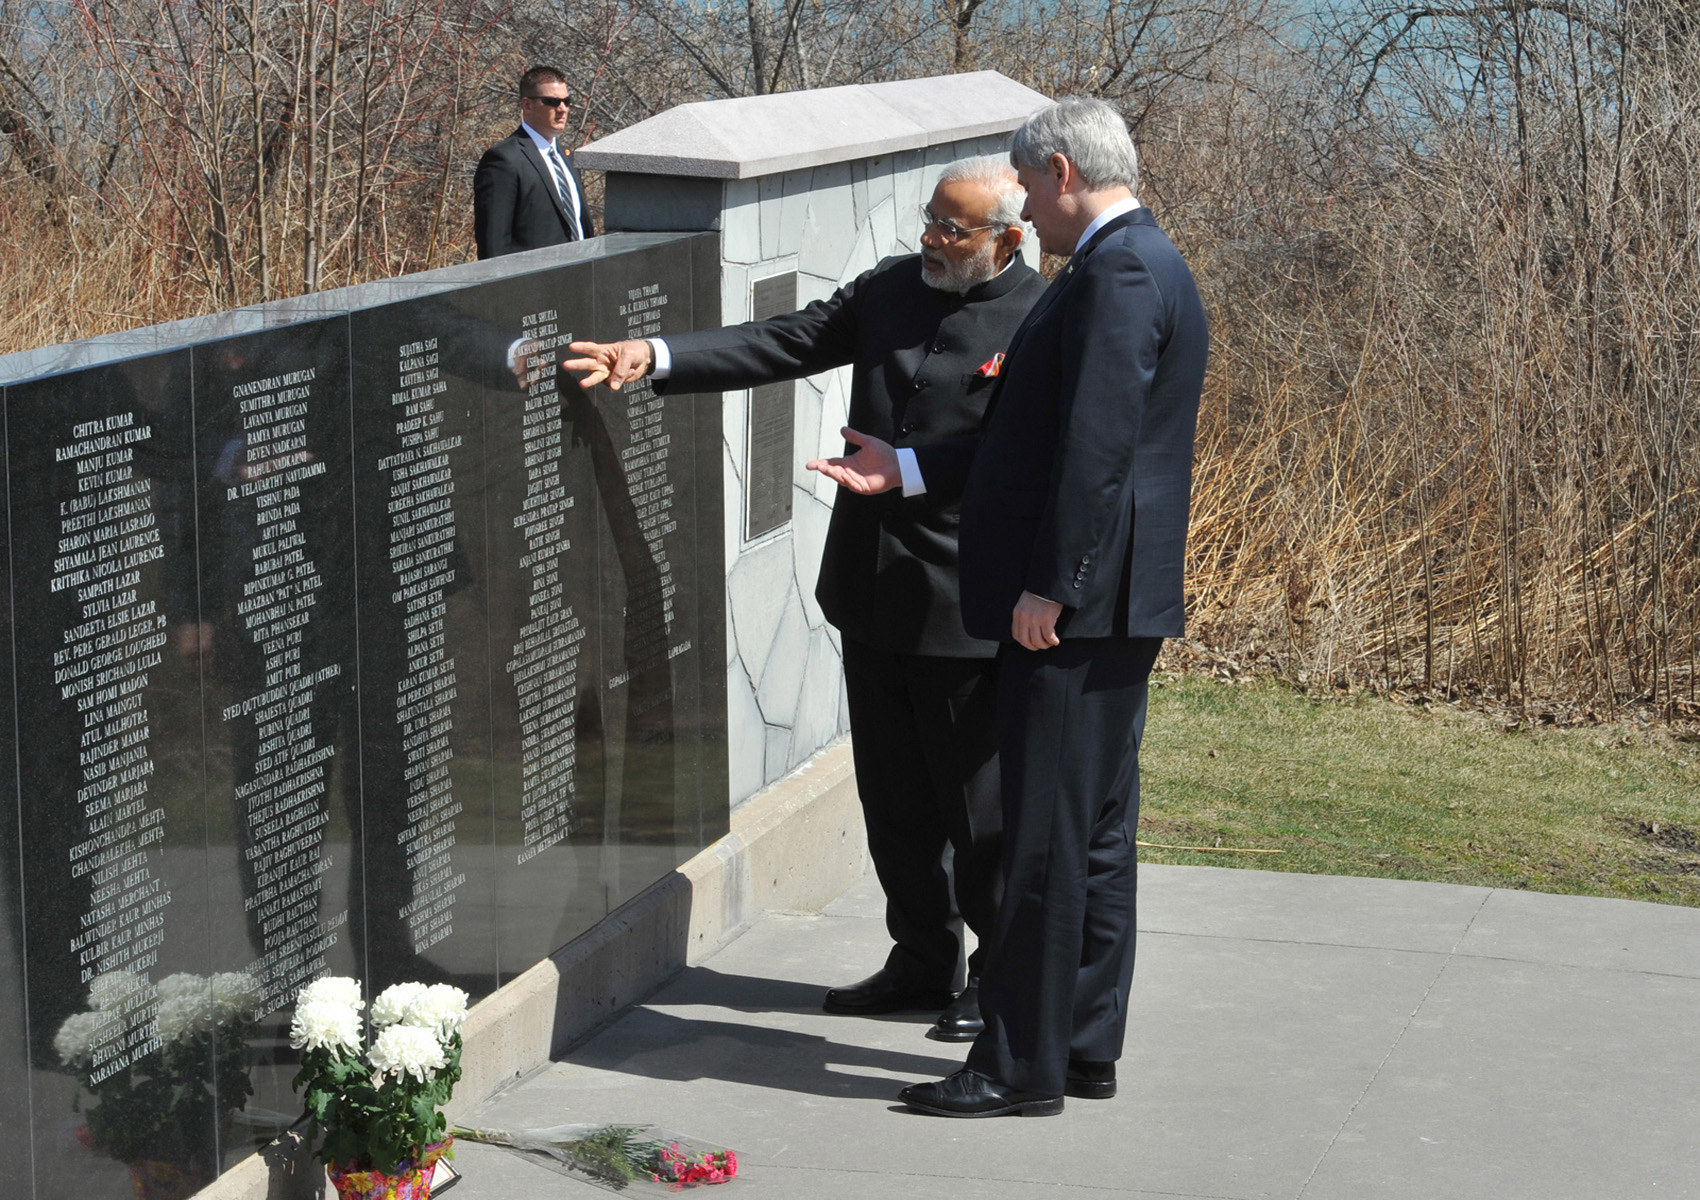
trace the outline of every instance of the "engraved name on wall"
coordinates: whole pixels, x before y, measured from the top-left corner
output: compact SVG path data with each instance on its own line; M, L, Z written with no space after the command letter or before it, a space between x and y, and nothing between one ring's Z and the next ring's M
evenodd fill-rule
M318 367L304 368L237 381L229 394L239 426L220 462L225 502L237 508L252 543L235 604L238 635L252 647L244 674L250 690L221 711L223 723L250 725L240 731L235 797L249 887L243 903L261 956L250 969L264 984L266 1010L287 1004L301 984L321 973L347 910L320 919L321 876L334 865L324 846L324 829L329 820L329 777L337 746L326 739L316 712L320 693L343 674L342 662L308 663L303 652L327 602L326 581L309 549L305 515L329 506L333 480L320 450L309 442L308 427L313 423Z
M575 549L566 532L567 514L578 503L562 472L567 440L558 373L541 369L527 384L523 401L522 431L526 496L512 524L524 534L525 552L519 564L528 584L525 621L506 667L518 697L521 735L521 811L523 838L516 860L522 864L567 838L575 828L575 773L578 751L576 731L581 646L587 631L566 595L563 571L591 569L585 548ZM549 359L574 336L560 330L557 310L545 309L523 315L520 329L531 352Z
M52 593L74 592L76 620L52 652L53 678L60 700L75 709L79 776L76 798L86 836L68 849L68 874L90 886L89 905L69 946L83 986L104 976L142 975L155 967L166 938L166 911L173 897L154 870L155 847L164 840L167 812L149 797L154 770L147 690L168 639L165 615L143 581L165 553L154 504L154 482L136 471L136 447L153 437L152 425L131 410L74 425L70 440L55 447L54 460L75 469L75 494L58 498L58 539L49 588ZM135 990L115 1000L92 1045L89 1078L95 1084L124 1068L159 1045L153 1021L158 1002L151 992Z
M438 401L449 388L442 376L440 337L432 336L403 345L397 351L395 390L388 396L400 449L378 460L377 467L389 479L387 561L391 577L390 602L402 617L406 674L394 684L394 718L400 731L407 816L399 849L412 880L412 896L397 913L407 925L414 953L422 953L452 934L454 895L468 877L454 863L458 816L465 806L455 795L450 765L454 758L452 705L457 696L457 665L447 648L446 593L456 582L457 525L454 505L455 481L450 455L462 446L461 436L443 434L444 413Z
M656 395L647 378L628 384L616 397L624 397L625 444L620 451L621 467L635 527L649 560L627 571L626 669L610 678L610 688L624 686L634 678L665 666L671 656L691 649L688 642L674 648L669 641L674 621L675 584L666 539L679 528L673 515L675 491L670 465L672 435L663 427L669 401ZM659 284L647 283L630 289L620 309L628 338L650 337L661 332L661 318L670 298ZM668 688L642 699L627 717L634 721L668 698ZM615 537L625 532L616 526Z

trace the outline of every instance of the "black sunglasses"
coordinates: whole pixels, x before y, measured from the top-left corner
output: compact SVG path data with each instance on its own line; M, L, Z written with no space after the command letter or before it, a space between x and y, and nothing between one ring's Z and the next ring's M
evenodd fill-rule
M551 109L570 104L570 97L533 96L528 98L542 104Z

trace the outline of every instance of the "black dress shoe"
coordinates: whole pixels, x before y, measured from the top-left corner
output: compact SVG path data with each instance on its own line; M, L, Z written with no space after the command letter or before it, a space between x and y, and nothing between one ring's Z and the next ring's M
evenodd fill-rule
M985 1028L978 1002L977 985L972 983L945 1008L929 1032L929 1036L936 1040L949 1041L971 1041Z
M1065 1096L1082 1099L1107 1099L1116 1096L1116 1063L1069 1059L1065 1083Z
M976 1072L964 1069L940 1081L910 1085L901 1090L898 1097L910 1107L933 1115L961 1118L974 1118L1010 1115L1045 1116L1060 1114L1064 1106L1064 1098L1007 1088Z
M883 968L866 979L854 984L829 990L821 1006L829 1013L853 1015L870 1015L913 1010L938 1009L950 1002L954 995L949 989L916 985Z

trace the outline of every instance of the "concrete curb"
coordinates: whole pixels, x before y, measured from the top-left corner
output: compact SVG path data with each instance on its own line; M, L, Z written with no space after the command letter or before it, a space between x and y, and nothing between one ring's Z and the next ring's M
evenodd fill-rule
M730 832L581 936L472 1007L464 1031L463 1078L446 1112L452 1124L496 1090L607 1024L684 967L712 955L767 910L818 911L867 872L868 859L848 740L841 739L731 813ZM326 1194L325 1176L300 1134L291 1133L230 1170L196 1195L199 1200L314 1200Z

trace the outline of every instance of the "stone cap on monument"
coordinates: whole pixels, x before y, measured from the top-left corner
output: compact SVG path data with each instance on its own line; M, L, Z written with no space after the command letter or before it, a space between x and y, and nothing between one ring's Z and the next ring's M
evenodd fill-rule
M687 103L587 144L572 155L576 165L596 170L715 179L746 179L1014 131L1027 116L1050 102L1049 98L994 71L979 72Z

